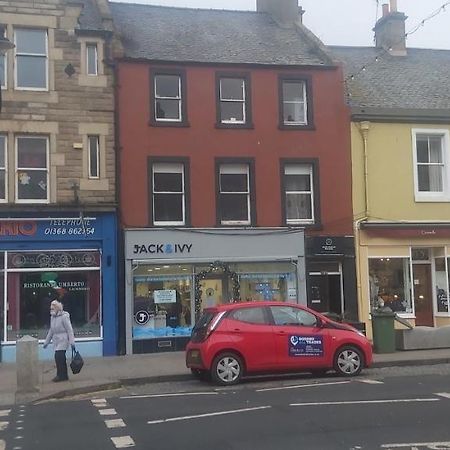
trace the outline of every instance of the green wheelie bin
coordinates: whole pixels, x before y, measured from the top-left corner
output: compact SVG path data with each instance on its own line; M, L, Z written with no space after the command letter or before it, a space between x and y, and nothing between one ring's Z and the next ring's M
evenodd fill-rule
M377 308L371 312L372 319L373 341L374 353L392 353L396 351L394 320L396 314L389 308Z

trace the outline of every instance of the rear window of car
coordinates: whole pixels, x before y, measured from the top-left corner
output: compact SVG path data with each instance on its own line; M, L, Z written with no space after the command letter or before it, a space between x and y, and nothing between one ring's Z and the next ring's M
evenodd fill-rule
M229 314L229 318L242 322L254 324L266 324L267 322L265 314L263 308L258 308L252 307L254 308L240 308L233 311Z
M207 310L202 313L199 319L196 323L194 327L194 330L204 328L206 328L209 324L216 314L216 311L212 310Z

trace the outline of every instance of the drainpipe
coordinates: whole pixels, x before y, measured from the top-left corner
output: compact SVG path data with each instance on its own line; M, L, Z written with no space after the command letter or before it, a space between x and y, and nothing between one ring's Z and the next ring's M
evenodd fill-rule
M364 189L365 199L364 197L365 205L365 210L364 214L365 218L369 217L370 210L369 205L369 194L368 171L368 137L370 126L370 122L366 121L362 121L359 128L363 141L364 168Z

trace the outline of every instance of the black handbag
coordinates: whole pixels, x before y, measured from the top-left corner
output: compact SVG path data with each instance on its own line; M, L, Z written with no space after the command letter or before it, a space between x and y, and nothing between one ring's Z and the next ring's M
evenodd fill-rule
M70 364L70 368L71 368L73 374L78 374L81 370L84 364L84 360L83 359L79 352L74 348L72 348L72 360Z

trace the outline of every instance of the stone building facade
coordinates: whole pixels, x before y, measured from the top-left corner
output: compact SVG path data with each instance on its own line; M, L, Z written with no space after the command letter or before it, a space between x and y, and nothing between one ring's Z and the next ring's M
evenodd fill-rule
M113 67L111 63L112 22L107 0L81 0L74 2L63 0L1 0L0 5L0 22L4 35L16 46L0 59L0 76L2 87L2 109L0 115L0 290L0 334L4 360L14 359L16 340L27 333L42 340L42 331L47 326L48 316L47 304L53 297L62 300L74 319L77 337L88 355L116 354L117 339L116 210L114 127L114 96Z

